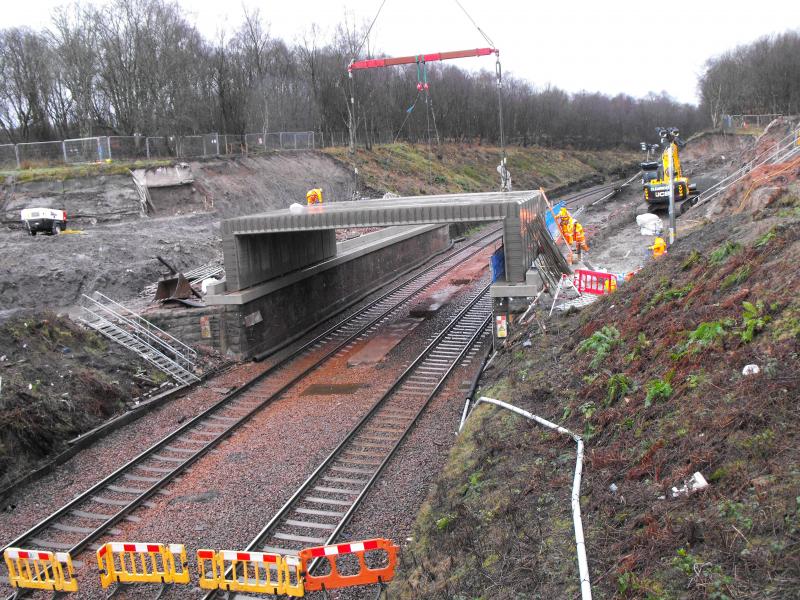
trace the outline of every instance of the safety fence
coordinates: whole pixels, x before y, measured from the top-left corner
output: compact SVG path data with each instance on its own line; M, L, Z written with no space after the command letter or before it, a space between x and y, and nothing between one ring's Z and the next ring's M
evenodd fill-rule
M771 121L782 116L780 113L775 113L771 114L753 114L723 115L721 119L722 129L726 131L741 129L750 129L748 128L762 129L766 127Z
M312 131L296 132L269 132L238 135L211 133L199 135L173 136L102 136L43 142L32 142L0 145L0 169L16 169L102 162L113 160L138 160L180 158L198 158L220 156L243 156L282 150L299 150L312 149L318 146L316 133Z
M595 295L604 295L615 291L617 287L617 275L611 273L576 269L574 276L575 286L580 293L587 293Z
M197 551L197 583L201 589L212 590L303 597L306 591L330 590L347 587L387 583L393 579L396 567L398 547L390 540L379 538L357 542L308 548L300 551L299 556L248 551L201 549ZM185 546L177 544L110 542L102 545L96 552L100 583L104 589L113 585L146 584L160 584L163 592L166 586L191 584L192 578ZM79 592L70 553L8 548L4 552L10 585L20 590L46 590L62 593Z

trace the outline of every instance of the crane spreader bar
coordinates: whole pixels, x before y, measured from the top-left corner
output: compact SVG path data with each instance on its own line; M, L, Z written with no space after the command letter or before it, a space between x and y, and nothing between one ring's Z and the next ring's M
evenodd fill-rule
M388 67L397 65L429 62L461 58L485 56L493 54L499 54L499 50L487 47L474 49L435 53L401 57L370 59L352 62L348 67L348 71L376 68Z

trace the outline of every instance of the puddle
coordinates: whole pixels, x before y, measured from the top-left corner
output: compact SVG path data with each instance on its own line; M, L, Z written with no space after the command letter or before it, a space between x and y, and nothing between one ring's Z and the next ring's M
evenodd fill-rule
M347 363L348 367L352 367L366 365L375 365L384 359L387 354L416 328L424 320L419 318L408 318L401 319L389 325L381 332L374 337L363 347L349 358Z
M349 395L359 390L365 384L361 383L343 383L339 384L333 383L328 384L313 384L304 389L300 396L323 395Z

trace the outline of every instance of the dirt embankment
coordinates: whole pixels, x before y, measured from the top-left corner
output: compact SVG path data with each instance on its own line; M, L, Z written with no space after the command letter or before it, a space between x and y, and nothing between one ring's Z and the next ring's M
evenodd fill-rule
M125 409L126 402L160 386L167 378L161 373L150 369L146 364L121 349L111 346L99 335L81 328L68 319L45 313L40 313L27 318L11 319L0 327L0 488L40 461L65 448L65 443Z
M6 185L4 203L0 210L3 222L14 222L0 229L0 317L40 308L61 309L74 305L82 294L98 290L116 299L125 299L135 296L144 286L157 280L164 267L155 258L160 254L180 269L186 270L221 257L219 222L224 218L284 207L296 201L304 202L306 191L313 187L324 187L327 202L350 199L351 174L329 157L317 152L300 152L232 160L222 159L192 163L193 184L151 189L156 211L147 217L140 216L140 201L131 178L121 175L104 175L56 181L38 181ZM19 225L19 209L40 206L67 209L70 227L82 231L77 234L28 237Z
M670 598L762 599L797 598L800 582L797 549L800 538L799 472L800 422L795 400L800 394L800 300L790 292L800 284L800 185L788 181L758 208L716 220L679 239L666 257L644 269L615 293L578 314L547 321L546 316L511 340L489 368L478 393L508 401L582 434L586 447L581 506L594 597L663 600ZM445 598L578 597L579 584L569 500L574 466L574 443L504 411L484 406L472 416L417 521L413 541L404 552L402 574L389 591L392 598ZM705 490L690 494L677 492L696 471L710 483ZM757 365L756 374L743 374L745 365Z
M499 188L499 176L496 170L501 154L497 147L475 145L443 144L429 152L426 145L400 144L374 147L372 151L359 150L353 159L345 148L332 148L324 151L349 169L357 166L368 195L381 195L386 192L410 195L493 191ZM508 164L514 189L537 189L541 187L551 191L579 184L588 185L602 182L606 178L638 171L639 153L627 151L581 151L533 147L511 147L507 148Z

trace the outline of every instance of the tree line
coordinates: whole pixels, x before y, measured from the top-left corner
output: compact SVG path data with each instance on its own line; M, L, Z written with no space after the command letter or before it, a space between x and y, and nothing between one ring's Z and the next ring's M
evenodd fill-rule
M360 47L366 28L342 22L325 40L315 25L294 45L272 35L259 12L246 12L241 23L230 33L206 40L184 16L179 5L169 0L114 0L103 6L73 4L54 11L51 26L44 29L8 28L0 30L0 142L22 142L102 135L185 135L210 132L237 134L267 131L312 130L340 138L348 131L350 95L354 85L357 139L367 145L386 131L404 140L421 141L437 136L445 140L497 143L499 139L497 90L493 71L469 72L449 63L428 65L429 99L417 92L417 72L414 66L358 72L349 80L346 67ZM526 81L512 76L503 78L504 135L513 143L602 148L655 140L654 126L678 126L686 134L706 126L708 111L677 102L664 92L641 98L585 92L570 94L553 86L538 88ZM380 54L368 45L360 56Z
M722 114L775 114L800 115L800 31L795 30L771 36L766 36L750 44L740 46L708 61L699 82L701 105L714 127L718 126Z

